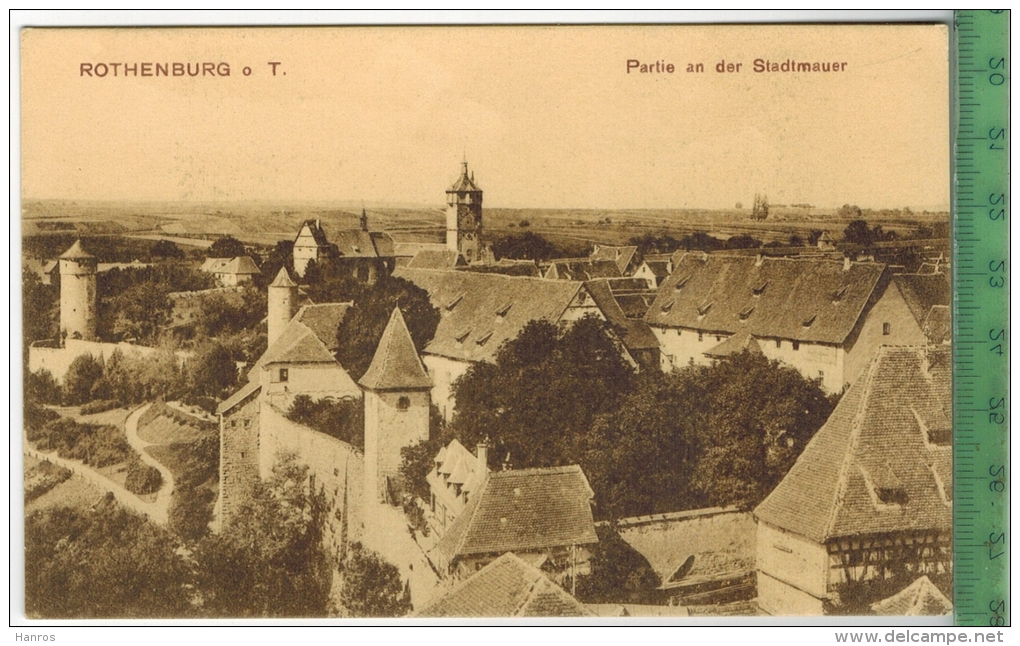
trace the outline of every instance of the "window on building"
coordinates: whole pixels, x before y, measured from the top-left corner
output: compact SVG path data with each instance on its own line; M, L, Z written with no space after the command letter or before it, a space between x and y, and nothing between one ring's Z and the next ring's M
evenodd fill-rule
M776 348L780 348L782 347L782 343L781 339L776 339L775 342Z
M287 382L289 379L289 369L285 368L279 368L279 382Z
M891 324L887 322L884 322L883 325L882 329L883 331L883 335L887 336L891 334Z
M410 399L406 396L400 396L397 402L397 409L402 411L406 411L410 406Z
M698 342L702 342L703 340L703 332L699 332L698 335Z
M797 341L793 341L792 344L792 348L794 351L798 351L799 349L799 342Z

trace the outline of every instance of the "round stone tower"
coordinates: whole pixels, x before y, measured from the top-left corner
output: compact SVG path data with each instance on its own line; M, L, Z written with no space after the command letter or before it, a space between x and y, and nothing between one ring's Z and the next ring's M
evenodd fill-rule
M61 279L60 296L60 339L96 340L96 281L97 261L95 257L85 252L79 239L63 254L59 257L59 270Z
M282 267L274 280L268 287L268 317L267 321L268 333L268 347L272 345L279 336L295 314L298 295L298 286L291 278L285 267Z

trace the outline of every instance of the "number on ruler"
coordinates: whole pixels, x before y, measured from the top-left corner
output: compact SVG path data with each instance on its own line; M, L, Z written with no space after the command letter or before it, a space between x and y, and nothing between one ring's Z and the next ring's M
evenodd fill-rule
M1003 493L1005 488L1005 465L1002 464L998 465L992 464L989 468L989 474L992 479L989 483L989 490L996 493Z

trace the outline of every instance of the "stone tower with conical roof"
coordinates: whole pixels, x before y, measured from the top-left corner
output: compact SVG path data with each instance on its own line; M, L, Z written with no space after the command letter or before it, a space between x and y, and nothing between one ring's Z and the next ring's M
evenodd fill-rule
M275 279L268 287L268 312L267 325L268 347L272 345L279 336L295 314L298 295L298 286L291 278L286 268L282 266Z
M446 236L447 247L451 250L460 252L469 263L479 260L482 247L480 240L482 233L482 191L474 181L473 173L469 174L467 161L465 160L459 177L447 191L447 213Z
M401 462L400 448L414 445L429 437L430 393L433 383L423 366L399 308L395 308L386 327L369 368L358 382L364 392L365 471L364 500L366 504L381 502L397 503L389 494L395 490Z
M59 257L59 270L61 278L60 297L60 340L71 339L96 340L96 281L97 259L82 249L80 240L77 240L66 252Z

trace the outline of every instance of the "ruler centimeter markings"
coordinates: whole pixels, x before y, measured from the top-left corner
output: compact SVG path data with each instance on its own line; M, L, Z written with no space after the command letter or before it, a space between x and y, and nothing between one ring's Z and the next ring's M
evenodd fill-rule
M969 10L955 12L955 87L953 273L954 295L953 299L954 595L955 619L959 626L1010 626L1009 571L1010 567L1009 496L1009 324L1008 320L1009 286L1009 10Z

